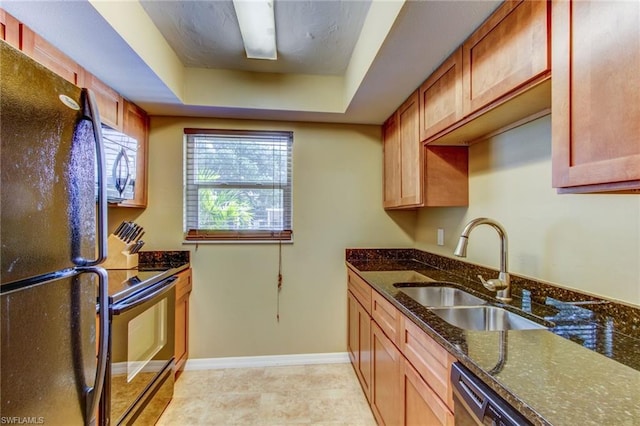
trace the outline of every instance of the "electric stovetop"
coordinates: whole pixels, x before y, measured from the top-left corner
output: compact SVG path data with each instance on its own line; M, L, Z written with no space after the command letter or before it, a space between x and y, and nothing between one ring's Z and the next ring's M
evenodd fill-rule
M110 305L115 303L143 290L189 267L189 263L181 263L183 264L157 265L146 267L140 266L137 268L124 270L120 269L113 269L107 270L108 276L108 292Z

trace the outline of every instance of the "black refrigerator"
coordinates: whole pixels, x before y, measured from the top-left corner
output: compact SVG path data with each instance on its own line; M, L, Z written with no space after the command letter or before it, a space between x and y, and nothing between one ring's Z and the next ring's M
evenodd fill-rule
M0 360L0 421L4 424L78 425L95 423L97 407L105 375L108 335L108 317L106 272L99 265L106 257L106 192L103 182L104 159L98 111L91 92L74 86L0 40L1 213Z

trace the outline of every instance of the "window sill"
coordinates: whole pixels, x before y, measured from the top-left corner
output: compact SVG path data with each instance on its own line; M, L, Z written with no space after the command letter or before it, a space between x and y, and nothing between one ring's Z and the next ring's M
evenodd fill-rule
M224 245L231 244L243 244L241 245L252 244L264 245L266 244L277 245L281 243L284 245L292 244L295 242L292 240L196 240L183 240L181 245L216 245L220 244Z

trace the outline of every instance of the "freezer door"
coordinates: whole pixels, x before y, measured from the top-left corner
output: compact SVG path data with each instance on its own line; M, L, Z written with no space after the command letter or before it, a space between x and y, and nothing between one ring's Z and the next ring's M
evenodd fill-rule
M72 274L2 294L0 308L1 370L0 411L3 419L9 418L32 419L33 423L51 425L76 425L89 424L95 408L91 405L97 368L96 303L97 297L98 275L94 273Z
M96 257L96 203L95 190L96 158L95 139L92 122L85 118L86 100L82 91L8 45L0 41L0 68L1 186L1 281L3 285L83 264L79 259L92 259Z

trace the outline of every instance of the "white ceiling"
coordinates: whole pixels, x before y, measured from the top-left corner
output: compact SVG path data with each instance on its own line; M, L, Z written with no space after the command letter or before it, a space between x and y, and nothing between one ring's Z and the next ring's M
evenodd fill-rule
M278 61L260 60L250 60L245 57L241 34L237 22L232 0L204 1L169 1L143 0L141 5L185 66L262 72L343 75L361 31L371 0L343 1L276 1L274 5L278 55Z
M134 1L106 2L81 0L39 1L4 0L0 6L32 28L92 73L153 115L180 115L379 124L481 23L502 2L494 0L401 1L397 0L276 0L275 7L279 60L274 62L246 59L231 0L205 1L176 1L144 0L137 6ZM373 38L381 38L366 62L366 42ZM177 63L176 70L163 69L159 63ZM384 10L400 10L385 17ZM105 12L104 6L111 6L111 14ZM140 4L141 15L133 13ZM173 62L157 60L176 57ZM372 21L376 12L378 21Z

